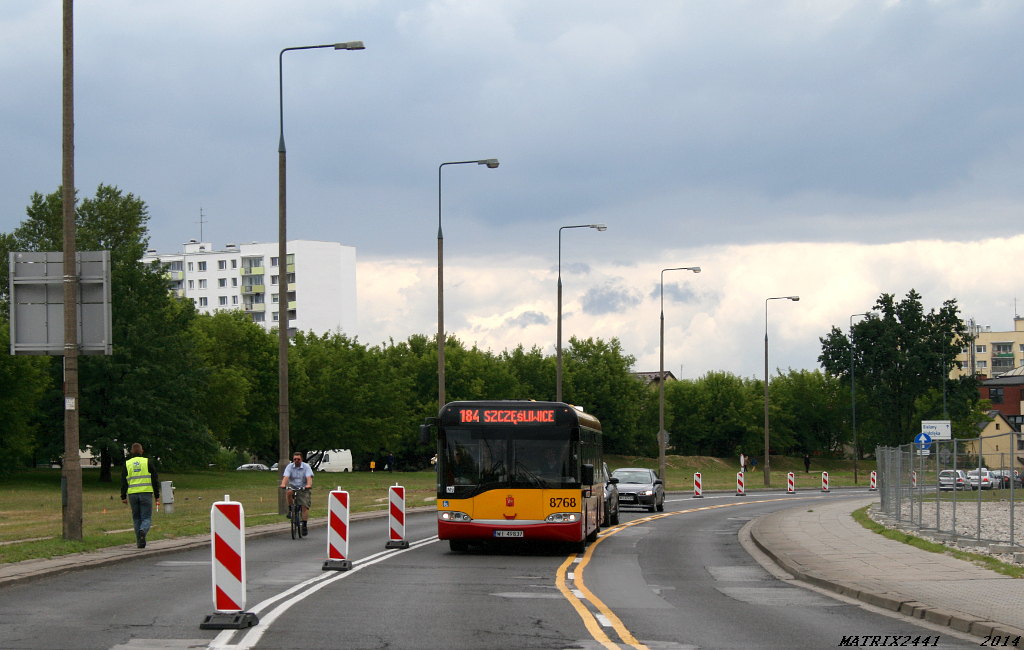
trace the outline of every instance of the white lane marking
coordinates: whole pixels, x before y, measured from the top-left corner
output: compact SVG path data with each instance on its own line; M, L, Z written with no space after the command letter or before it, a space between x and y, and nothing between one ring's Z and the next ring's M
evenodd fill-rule
M574 580L574 572L567 572L567 579L570 580Z
M436 535L413 543L408 549L383 551L357 562L350 571L311 579L259 604L257 607L261 608L309 585L314 585L280 604L261 619L259 624L252 628L249 628L237 644L227 645L235 631L224 631L231 633L227 635L222 633L210 643L209 648L219 648L232 647L238 650L246 650L255 646L272 623L294 605L328 585L346 577L366 567L415 549L438 541Z
M602 614L598 613L593 613L598 622L604 627L613 627L613 626L609 619Z
M569 590L579 599L582 600L586 600L585 596L582 591L581 591L577 589L573 589Z

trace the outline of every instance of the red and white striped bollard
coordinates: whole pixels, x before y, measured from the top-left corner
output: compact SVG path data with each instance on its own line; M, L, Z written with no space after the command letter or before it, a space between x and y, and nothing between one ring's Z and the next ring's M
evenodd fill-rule
M409 543L405 538L405 494L404 487L397 485L389 487L389 539L385 546L388 549L404 549L409 548Z
M698 473L694 473L694 491L693 498L702 498L702 478L701 473L697 472Z
M207 616L200 625L200 629L241 629L251 627L259 622L255 614L244 612L246 597L245 523L242 503L231 501L227 494L223 501L215 502L211 508L212 597L216 612Z
M741 471L736 474L737 487L736 496L745 496L744 477L744 472Z
M911 475L911 479L912 487L916 489L917 485L917 473L916 471L912 471Z
M795 476L793 472L789 472L787 476L787 493L791 494L795 493Z
M328 558L322 566L322 570L335 570L346 571L352 569L352 564L348 557L349 553L349 492L341 490L339 485L338 490L330 491L328 498L328 525L327 546Z
M870 486L869 491L877 491L877 471L871 471L870 476Z
M822 474L822 485L821 492L829 492L829 484L828 471L823 471Z

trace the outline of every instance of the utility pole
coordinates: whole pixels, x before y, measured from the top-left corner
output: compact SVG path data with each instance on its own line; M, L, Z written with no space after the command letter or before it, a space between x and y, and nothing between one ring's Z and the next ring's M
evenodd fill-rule
M77 312L78 280L76 265L75 191L74 176L74 113L73 90L73 0L63 0L62 165L63 257L64 378L65 450L62 466L62 510L63 540L82 541L83 535L82 474L79 456L79 414Z

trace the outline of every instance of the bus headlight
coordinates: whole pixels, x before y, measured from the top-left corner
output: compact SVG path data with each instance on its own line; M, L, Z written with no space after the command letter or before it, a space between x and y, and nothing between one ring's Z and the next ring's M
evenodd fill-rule
M438 513L438 518L440 521L451 522L467 522L471 521L471 517L466 513L455 511L443 511Z
M570 523L580 521L580 513L554 513L546 517L545 521L551 523Z

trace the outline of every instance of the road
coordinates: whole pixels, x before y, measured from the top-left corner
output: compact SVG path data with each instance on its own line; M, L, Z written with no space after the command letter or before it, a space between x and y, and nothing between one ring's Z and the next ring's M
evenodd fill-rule
M413 547L405 551L385 551L386 519L353 522L351 554L356 569L342 573L321 571L326 533L321 527L301 542L282 536L252 540L247 544L248 610L257 612L262 624L246 631L201 631L198 624L211 612L209 551L204 549L58 576L0 590L0 648L325 648L494 649L533 648L836 648L844 637L870 635L930 638L929 647L974 648L978 642L945 628L932 628L861 604L840 600L774 577L741 545L739 531L750 519L782 508L813 507L816 500L864 496L865 492L846 490L828 495L813 493L752 493L745 497L708 495L702 500L670 495L664 513L622 512L622 526L610 529L580 557L559 549L510 547L453 553L437 539L433 514L409 515L406 531Z

